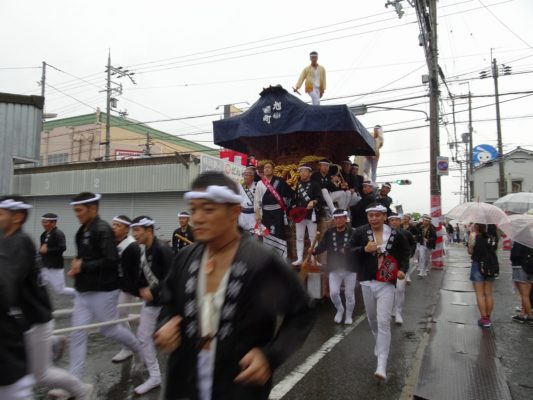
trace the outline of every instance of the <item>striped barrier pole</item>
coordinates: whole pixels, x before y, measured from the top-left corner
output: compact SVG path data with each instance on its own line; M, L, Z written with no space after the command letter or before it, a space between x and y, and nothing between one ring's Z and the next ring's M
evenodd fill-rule
M441 195L431 195L431 213L432 223L435 228L436 226L437 239L435 249L432 250L431 255L431 264L432 268L438 269L442 269L444 266L443 257L444 259L443 238L442 211L441 210Z

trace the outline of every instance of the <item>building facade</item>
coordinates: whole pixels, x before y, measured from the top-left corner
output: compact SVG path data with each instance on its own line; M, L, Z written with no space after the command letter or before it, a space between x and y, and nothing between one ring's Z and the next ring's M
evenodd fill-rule
M105 153L106 127L106 114L98 110L94 113L44 122L41 138L40 166L79 162L88 162L102 159ZM214 155L218 151L208 147L150 127L137 121L123 117L110 116L110 160L118 160L152 155L156 156L174 154L174 153L201 152Z
M183 194L190 189L190 184L199 173L210 170L223 171L235 180L239 180L245 167L203 154L197 156L193 155L142 158L102 162L89 162L16 169L13 181L13 191L26 197L33 208L25 225L25 230L37 241L42 230L40 216L51 211L59 216L58 227L65 232L67 243L67 250L65 255L69 257L75 256L74 237L79 225L72 208L69 204L73 195L85 191L102 194L99 216L110 223L113 217L119 215L126 215L130 217L145 215L152 217L156 223L156 235L164 241L170 241L172 234L178 223L177 214L189 208L183 198Z
M517 148L503 155L502 159L504 163L505 181L506 189L507 193L523 192L529 192L533 191L533 151L517 147ZM472 199L483 202L492 203L499 198L499 194L498 190L499 184L499 161L495 160L481 165L474 170L472 175L473 185L474 186Z

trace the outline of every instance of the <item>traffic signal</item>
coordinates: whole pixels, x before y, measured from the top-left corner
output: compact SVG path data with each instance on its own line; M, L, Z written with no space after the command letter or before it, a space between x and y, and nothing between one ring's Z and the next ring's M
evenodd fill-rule
M399 185L411 185L411 180L405 179L401 179L399 180L395 180L395 183Z

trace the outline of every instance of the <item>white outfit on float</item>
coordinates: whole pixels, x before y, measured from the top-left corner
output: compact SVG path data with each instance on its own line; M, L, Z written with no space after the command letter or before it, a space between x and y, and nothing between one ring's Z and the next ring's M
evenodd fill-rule
M49 285L56 294L60 295L64 295L74 297L76 292L75 288L66 287L65 281L64 270L63 268L51 268L43 267L41 270L41 277L45 285Z
M244 231L246 231L252 234L255 227L256 221L256 217L254 208L256 187L256 182L253 182L251 188L245 188L241 184L239 187L242 198L241 207L241 212L238 223Z
M311 98L313 106L314 105L320 105L320 70L318 67L313 69L313 89L310 93L309 91L309 95Z
M317 232L316 212L313 210L311 219L304 218L303 220L295 224L296 226L296 239L297 261L292 265L298 265L303 262L304 242L306 228L307 230L309 239L311 243L315 240Z
M33 375L36 385L62 389L66 391L76 398L83 398L89 390L92 392L92 385L86 385L75 376L64 370L56 367L52 365L52 333L55 321L51 320L49 322L33 325L29 330L25 332L25 339L29 369Z
M199 400L212 400L212 395L214 365L217 341L215 335L218 330L221 310L224 304L226 291L231 269L231 267L227 270L220 282L216 292L212 293L206 293L205 265L208 259L208 251L203 252L201 264L201 268L198 274L198 282L196 300L199 306L200 318L200 337L214 336L210 343L208 349L203 349L198 353L197 360L197 381L199 396Z
M374 352L377 358L377 368L376 372L386 377L386 369L390 346L391 339L390 318L394 301L395 288L393 284L386 282L381 282L374 279L369 281L362 281L361 285L364 303L368 321L376 341ZM383 253L391 234L391 228L387 225L383 225L383 244L379 246Z

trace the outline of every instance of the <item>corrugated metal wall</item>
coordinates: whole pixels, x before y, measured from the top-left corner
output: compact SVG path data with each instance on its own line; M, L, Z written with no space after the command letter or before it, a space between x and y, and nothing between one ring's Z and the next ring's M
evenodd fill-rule
M39 161L40 135L42 122L42 110L36 107L31 105L0 102L0 193L9 193L11 188L13 160L15 158Z
M197 176L199 167L192 162L188 170L183 164L169 164L137 166L114 168L94 168L83 170L57 171L33 174L17 174L14 179L13 186L13 191L19 194L27 196L44 196L79 193L85 191L91 191L97 193L142 193L150 192L183 191L188 190L192 179Z
M110 223L113 217L120 214L125 214L131 218L141 215L148 215L156 221L156 235L163 240L171 240L172 231L178 226L177 213L188 208L183 199L183 192L158 192L152 193L110 194L103 196L100 206L100 217ZM24 229L38 242L42 230L40 218L44 213L51 212L55 213L59 216L58 227L65 233L67 240L67 249L65 256L75 256L74 236L80 226L69 203L71 196L45 196L43 197L34 197L28 200L34 207Z

